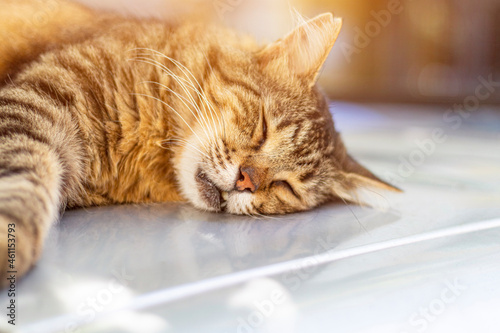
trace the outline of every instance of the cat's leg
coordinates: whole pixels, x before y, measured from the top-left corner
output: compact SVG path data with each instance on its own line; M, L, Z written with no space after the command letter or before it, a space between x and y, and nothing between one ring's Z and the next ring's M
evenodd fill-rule
M57 219L62 202L65 198L65 187L67 183L68 161L71 152L63 151L71 148L71 143L62 142L67 136L64 132L64 122L57 118L58 109L42 101L38 102L37 97L30 93L25 100L19 93L10 98L0 94L0 286L5 286L10 282L6 279L13 275L18 279L30 269L40 256L44 239L52 223Z
M34 141L19 138L11 143L11 149L7 148L4 141L0 150L0 274L0 285L7 283L6 275L14 274L17 278L26 273L39 257L49 226L57 217L61 194L62 170L56 155L49 147Z

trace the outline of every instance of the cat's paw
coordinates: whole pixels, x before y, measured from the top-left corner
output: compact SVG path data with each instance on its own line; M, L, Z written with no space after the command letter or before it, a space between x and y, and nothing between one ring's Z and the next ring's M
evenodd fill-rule
M6 287L17 281L18 279L26 274L36 261L39 252L35 248L34 236L30 234L27 229L14 223L3 217L0 217L0 288Z

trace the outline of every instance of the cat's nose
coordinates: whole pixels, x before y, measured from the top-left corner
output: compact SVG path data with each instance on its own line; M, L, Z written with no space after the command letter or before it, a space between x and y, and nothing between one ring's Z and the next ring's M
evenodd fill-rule
M253 193L259 188L260 182L255 170L253 167L241 167L240 169L240 173L239 178L236 182L236 189L239 191L244 191L248 189L249 190Z

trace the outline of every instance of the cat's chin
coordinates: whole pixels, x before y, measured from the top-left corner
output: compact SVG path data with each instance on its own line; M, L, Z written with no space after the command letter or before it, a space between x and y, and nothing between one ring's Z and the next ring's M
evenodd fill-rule
M219 212L224 211L227 205L228 192L223 191L218 187L215 184L206 174L201 168L196 173L195 178L200 198L206 204L208 209L212 211Z

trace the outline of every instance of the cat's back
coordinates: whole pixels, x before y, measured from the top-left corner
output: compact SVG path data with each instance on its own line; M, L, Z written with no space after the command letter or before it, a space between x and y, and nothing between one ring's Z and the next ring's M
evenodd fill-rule
M99 14L81 5L65 0L49 0L45 1L35 0L0 0L0 41L0 85L5 84L6 80L13 77L28 64L36 59L45 52L87 39L100 32L109 21L109 15Z

